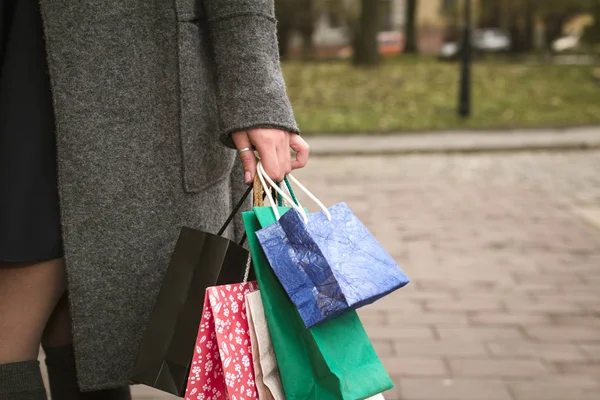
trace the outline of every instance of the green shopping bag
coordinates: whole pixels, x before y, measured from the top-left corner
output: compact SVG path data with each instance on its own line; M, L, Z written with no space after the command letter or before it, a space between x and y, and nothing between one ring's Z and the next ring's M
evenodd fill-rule
M296 308L287 295L270 266L255 235L257 230L276 222L272 209L268 207L255 207L253 211L246 212L242 214L266 316L287 400L355 400L364 399L390 389L394 386L389 376L378 358L356 313L350 312L338 318L307 330ZM280 214L285 213L289 208L280 207Z

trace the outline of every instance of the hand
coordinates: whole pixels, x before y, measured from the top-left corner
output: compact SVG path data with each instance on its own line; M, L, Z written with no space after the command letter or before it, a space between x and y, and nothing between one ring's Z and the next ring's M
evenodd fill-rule
M309 145L297 134L275 129L261 129L263 128L233 133L232 137L237 149L250 148L254 147L258 153L266 173L272 179L276 182L282 182L285 176L295 169L303 168L307 163L309 155ZM240 154L245 172L245 180L247 184L252 183L256 173L257 163L257 159L253 151L245 151ZM293 161L290 149L296 151L296 159Z

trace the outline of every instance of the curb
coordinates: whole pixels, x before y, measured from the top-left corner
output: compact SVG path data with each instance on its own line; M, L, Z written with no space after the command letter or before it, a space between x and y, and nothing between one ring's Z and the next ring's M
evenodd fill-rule
M571 144L554 144L531 146L503 146L487 147L483 146L479 147L415 148L406 148L388 149L384 148L376 149L357 149L345 148L337 150L321 150L317 148L311 147L311 157L333 157L356 156L378 156L401 155L425 155L448 154L469 154L492 153L543 152L593 151L600 150L600 143L573 143Z
M583 151L600 150L600 127L583 127L564 130L513 131L493 132L486 131L474 132L438 132L415 134L366 135L328 136L306 137L311 147L311 155L319 157L349 156L396 155L457 154L533 152L541 151L548 152Z

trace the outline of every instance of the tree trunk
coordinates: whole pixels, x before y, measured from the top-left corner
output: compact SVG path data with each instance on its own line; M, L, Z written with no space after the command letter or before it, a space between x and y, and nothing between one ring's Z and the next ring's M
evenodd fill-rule
M294 0L295 9L293 14L296 28L302 39L303 46L302 49L302 55L304 59L311 58L314 54L314 48L313 37L315 21L314 2L313 0Z
M525 6L524 23L524 33L523 37L524 41L524 51L529 52L534 50L535 46L535 10L534 5L531 1L527 1Z
M314 48L313 33L313 29L306 28L301 31L301 35L303 44L303 51L302 55L304 59L311 59L315 54Z
M371 0L361 0L362 7L358 30L355 40L354 53L354 64L360 66L374 66L379 64L380 58L377 39L378 30L379 6L379 1Z
M287 58L289 54L289 43L293 27L289 17L290 13L289 5L287 1L277 0L275 3L275 11L277 22L277 31L278 45L280 56L283 59Z
M481 14L479 26L482 28L497 28L501 27L502 23L502 7L498 0L482 0L480 4L481 10Z
M278 39L279 54L281 59L286 59L289 55L289 42L291 35L291 30L289 25L280 23L279 21L278 25L278 29L277 33Z
M510 51L512 53L520 53L524 51L524 46L523 33L521 28L519 25L518 21L511 19L508 30L509 36L510 36L512 45L511 44Z
M417 9L418 4L417 0L407 0L406 4L407 4L406 16L405 25L405 44L404 53L413 53L413 54L418 52L417 39L416 25Z
M591 11L594 19L594 24L586 28L584 32L583 38L583 42L591 46L591 50L594 51L594 49L600 42L600 0L594 0Z

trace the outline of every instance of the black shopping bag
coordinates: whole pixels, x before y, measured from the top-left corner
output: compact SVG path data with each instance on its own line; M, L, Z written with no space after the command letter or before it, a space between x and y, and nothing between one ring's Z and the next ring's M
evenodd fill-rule
M185 395L186 386L198 331L201 319L205 292L208 287L243 282L249 254L242 246L220 236L250 193L250 187L219 233L213 234L189 228L182 228L147 326L132 375L131 380L181 397Z

